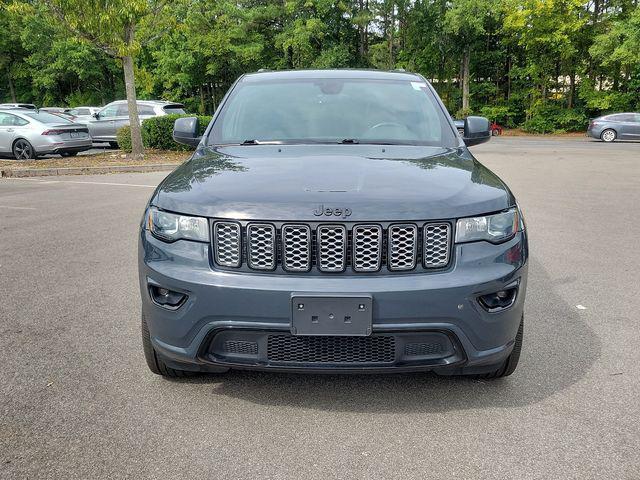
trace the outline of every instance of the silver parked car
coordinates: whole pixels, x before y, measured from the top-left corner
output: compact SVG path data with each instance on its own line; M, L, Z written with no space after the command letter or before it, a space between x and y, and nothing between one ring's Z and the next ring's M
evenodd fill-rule
M127 101L125 100L111 102L93 116L95 118L87 123L91 136L95 142L109 142L113 147L117 147L117 132L121 127L129 125L129 115ZM184 105L178 103L154 100L137 102L139 117L141 121L156 116L162 116L170 114L185 114Z
M602 116L591 120L587 131L587 135L605 142L612 142L617 139L624 140L640 140L640 113L618 113Z
M100 111L102 107L82 106L71 108L65 109L65 113L71 115L75 117L75 121L81 123L86 123L96 119L95 118L94 115Z
M10 155L19 160L33 159L40 155L49 154L60 154L64 156L73 156L79 152L92 148L92 142L86 125L75 123L60 116L48 112L19 108L0 109L0 155Z

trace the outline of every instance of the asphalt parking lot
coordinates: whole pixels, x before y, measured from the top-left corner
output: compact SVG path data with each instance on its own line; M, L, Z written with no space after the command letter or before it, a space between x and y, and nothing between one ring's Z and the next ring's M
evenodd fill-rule
M640 349L639 224L636 210L640 205L640 143L605 144L581 138L545 139L504 137L472 149L476 156L508 182L524 210L530 235L531 257L523 355L515 375L499 381L442 378L425 374L374 376L310 376L241 372L176 381L165 380L148 372L141 350L136 259L137 226L146 200L166 173L0 180L0 478L247 478L381 478L483 478L640 479Z

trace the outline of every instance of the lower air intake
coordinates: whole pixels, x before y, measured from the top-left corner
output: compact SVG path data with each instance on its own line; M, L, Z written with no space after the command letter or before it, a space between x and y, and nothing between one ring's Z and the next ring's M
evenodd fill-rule
M281 335L269 335L268 340L268 359L272 362L295 363L314 363L318 364L339 363L349 364L360 363L393 363L395 359L395 338L390 336L347 337L333 336L303 336Z

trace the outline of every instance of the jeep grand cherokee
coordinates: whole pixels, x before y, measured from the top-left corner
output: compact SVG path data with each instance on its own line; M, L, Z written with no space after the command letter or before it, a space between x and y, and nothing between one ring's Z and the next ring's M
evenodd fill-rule
M523 220L513 194L498 177L474 159L466 147L490 139L487 119L467 117L462 138L432 86L420 75L399 72L335 71L262 72L242 76L230 89L201 137L197 118L179 118L174 125L174 140L198 147L192 157L161 182L148 203L139 235L139 278L142 296L142 340L147 363L153 373L171 377L196 372L224 372L231 368L315 372L370 372L432 370L439 374L472 374L492 378L507 376L516 369L522 342L528 249Z

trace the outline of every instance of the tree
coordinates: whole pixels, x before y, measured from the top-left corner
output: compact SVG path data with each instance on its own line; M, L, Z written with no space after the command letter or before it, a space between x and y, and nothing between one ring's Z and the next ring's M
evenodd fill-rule
M471 53L474 43L478 41L479 37L485 33L485 21L490 15L495 3L491 0L455 0L452 7L445 14L445 32L453 36L455 44L457 44L461 53L462 58L461 62L462 96L462 110L466 115L470 110L470 96L469 92L470 82L470 71Z
M134 60L141 47L140 39L135 37L137 30L146 27L146 32L153 32L163 20L162 15L166 3L162 0L43 0L51 14L61 21L73 35L104 51L108 55L122 62L131 131L132 153L134 157L140 157L144 154L138 113L134 69Z

